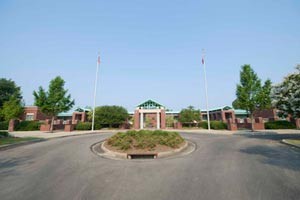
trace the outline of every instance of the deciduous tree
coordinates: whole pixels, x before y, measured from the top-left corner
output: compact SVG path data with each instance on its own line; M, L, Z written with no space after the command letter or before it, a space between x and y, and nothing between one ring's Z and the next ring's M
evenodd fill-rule
M75 102L71 99L71 95L66 93L69 91L64 89L65 81L59 76L57 76L57 77L50 81L49 87L48 91L46 91L41 87L40 86L38 91L34 91L33 93L35 100L35 105L39 107L43 113L47 115L52 117L50 130L52 133L53 129L53 124L55 116L61 112L66 112L70 110L73 106Z
M272 103L275 107L279 109L282 115L286 117L286 116L291 115L295 118L300 118L300 65L297 65L296 70L294 73L292 73L285 77L283 81L273 87L271 95L272 99Z

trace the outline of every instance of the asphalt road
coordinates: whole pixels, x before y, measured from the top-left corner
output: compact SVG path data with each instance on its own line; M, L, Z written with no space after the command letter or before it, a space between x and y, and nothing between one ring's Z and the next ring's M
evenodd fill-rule
M300 199L300 150L279 143L280 136L234 136L199 134L188 133L183 135L197 144L197 150L191 154L183 157L169 159L145 161L121 161L106 159L98 156L91 152L90 145L105 138L110 134L101 134L56 139L15 148L0 152L0 199L26 199L30 200L39 199L59 199L63 200L74 199L96 199L103 200L107 199L150 200L156 199L173 200L187 200L216 199L245 200L249 199L275 200Z

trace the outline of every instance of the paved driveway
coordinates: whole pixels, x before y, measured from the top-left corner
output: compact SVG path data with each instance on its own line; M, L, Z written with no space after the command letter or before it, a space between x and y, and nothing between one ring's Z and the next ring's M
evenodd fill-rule
M300 150L279 143L280 135L274 136L222 135L186 133L182 135L197 144L197 150L188 156L170 159L145 161L120 161L105 159L97 156L90 151L90 145L107 137L112 134L85 135L74 137L56 139L15 148L0 152L0 196L1 200L10 199L65 199L126 199L130 200L139 199L143 200L152 199L178 200L223 199L237 200L246 199L273 199L300 199Z

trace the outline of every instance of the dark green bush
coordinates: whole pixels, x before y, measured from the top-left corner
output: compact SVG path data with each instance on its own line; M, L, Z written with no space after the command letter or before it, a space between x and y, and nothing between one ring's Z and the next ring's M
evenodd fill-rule
M0 138L7 137L9 136L9 133L5 131L0 131Z
M80 122L75 126L75 130L91 130L92 126L92 123L90 122Z
M285 121L274 121L270 122L266 122L265 125L265 129L294 129L296 128L295 124L291 123L293 122Z
M40 130L40 127L41 123L37 121L22 121L16 125L15 130L16 131L31 131Z
M210 121L210 125L211 129L220 130L228 129L227 128L227 124L221 121ZM199 127L203 128L204 129L208 129L208 122L206 121L202 121L199 123Z
M4 121L2 122L0 122L0 130L8 130L8 122Z

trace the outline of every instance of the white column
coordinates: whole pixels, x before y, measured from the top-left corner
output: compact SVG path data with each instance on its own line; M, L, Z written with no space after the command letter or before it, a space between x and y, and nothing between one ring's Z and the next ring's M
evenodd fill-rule
M143 113L141 111L140 116L140 129L143 129L144 127L143 123L144 123L143 117Z
M160 114L161 113L157 112L157 129L160 129Z

